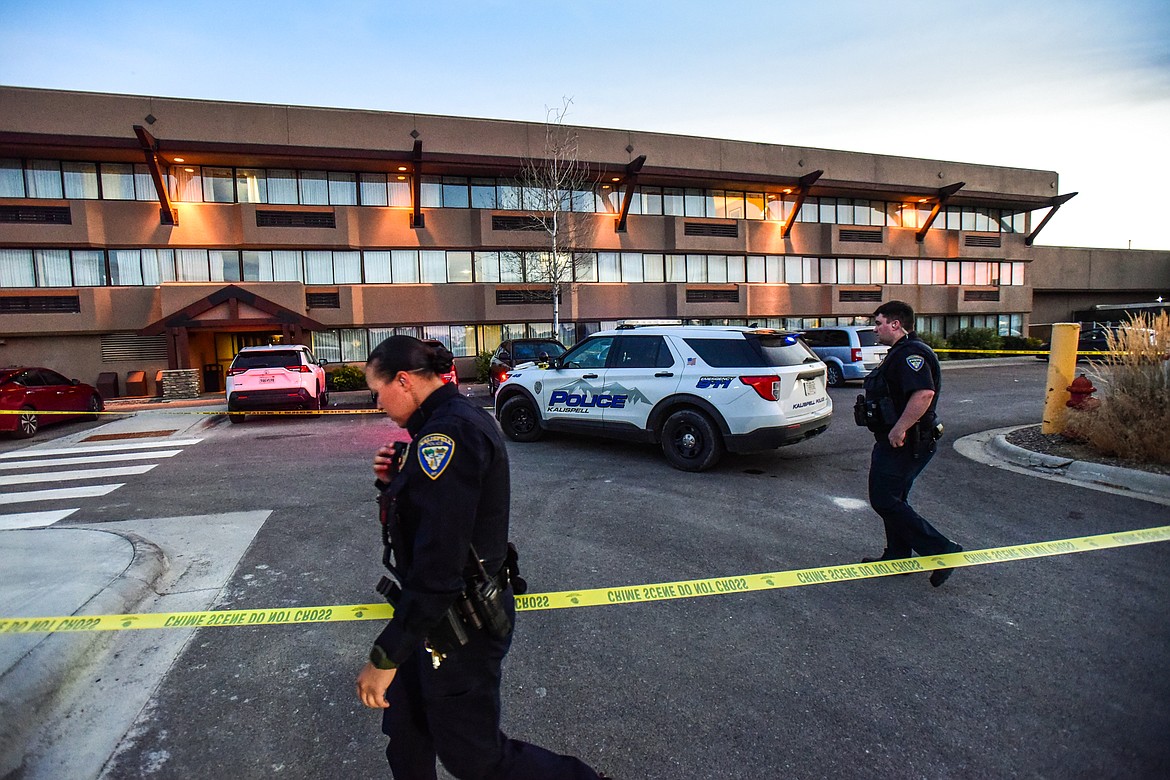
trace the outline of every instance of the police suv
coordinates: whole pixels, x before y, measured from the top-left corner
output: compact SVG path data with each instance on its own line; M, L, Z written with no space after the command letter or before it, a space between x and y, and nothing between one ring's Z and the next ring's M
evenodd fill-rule
M516 442L536 441L547 430L588 433L659 444L671 466L691 472L712 468L725 452L752 452L796 443L826 430L833 408L827 392L825 364L794 334L775 330L709 326L651 326L604 331L591 335L563 355L546 363L517 365L503 380L495 399L496 415L506 435Z

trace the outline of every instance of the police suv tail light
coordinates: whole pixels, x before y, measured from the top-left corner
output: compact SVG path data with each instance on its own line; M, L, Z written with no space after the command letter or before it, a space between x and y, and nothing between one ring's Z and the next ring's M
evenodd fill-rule
M245 368L228 368L226 375L229 376L235 376L246 372L248 370Z
M778 375L766 375L764 376L741 376L740 379L744 384L752 387L762 399L769 401L777 401L780 394L780 381Z
M303 365L293 365L284 367L286 370L292 372L306 373L310 373L311 369L307 366Z
M863 360L862 355L862 350L859 348L851 348L851 362L860 362Z

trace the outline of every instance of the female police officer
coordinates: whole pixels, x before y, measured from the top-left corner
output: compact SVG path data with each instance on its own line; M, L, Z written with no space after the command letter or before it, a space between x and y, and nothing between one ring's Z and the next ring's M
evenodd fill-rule
M499 728L501 663L510 646L515 605L504 568L507 550L510 493L508 456L496 420L440 378L452 369L452 353L407 336L392 336L377 346L369 356L365 377L381 408L410 434L411 443L399 461L389 445L378 450L372 464L384 496L393 493L396 517L389 518L395 558L394 572L401 584L393 617L376 640L368 662L357 678L357 692L364 706L384 709L382 731L390 738L386 754L395 777L401 780L436 779L435 757L457 778L599 778L598 774L577 759L504 737ZM496 633L469 623L462 626L465 644L443 646L436 638L444 621L456 620L452 606L465 597L477 573L502 587L500 605L507 619Z

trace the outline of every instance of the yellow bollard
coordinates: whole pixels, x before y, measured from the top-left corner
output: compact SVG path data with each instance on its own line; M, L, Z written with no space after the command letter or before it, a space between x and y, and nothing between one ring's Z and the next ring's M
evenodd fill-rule
M1052 434L1061 433L1065 430L1068 413L1067 402L1071 396L1067 389L1073 381L1076 367L1077 349L1080 330L1080 323L1055 323L1052 327L1045 404L1041 430L1041 434Z

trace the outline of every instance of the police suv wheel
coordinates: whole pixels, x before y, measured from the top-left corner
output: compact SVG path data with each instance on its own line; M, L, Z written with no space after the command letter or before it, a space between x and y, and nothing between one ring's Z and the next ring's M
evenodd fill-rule
M665 456L672 466L680 470L696 472L711 468L718 462L723 453L723 445L720 435L712 421L702 413L692 410L681 410L672 414L663 425L661 433L661 445Z
M541 437L543 433L536 410L532 404L525 396L514 396L505 402L501 408L499 418L501 426L505 434L514 441L525 442L535 441Z
M845 382L842 370L839 366L831 362L826 362L827 376L827 385L834 387L838 387L843 386Z

